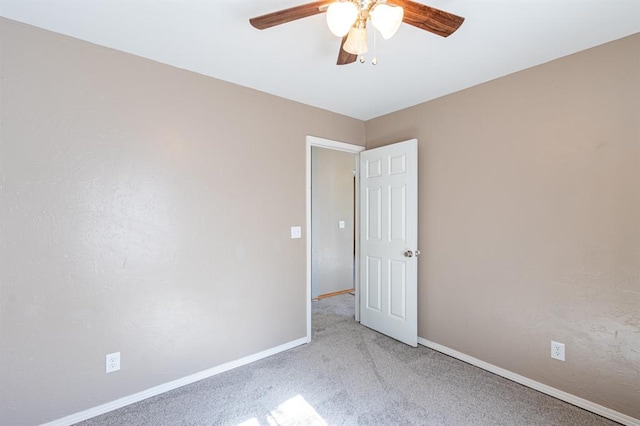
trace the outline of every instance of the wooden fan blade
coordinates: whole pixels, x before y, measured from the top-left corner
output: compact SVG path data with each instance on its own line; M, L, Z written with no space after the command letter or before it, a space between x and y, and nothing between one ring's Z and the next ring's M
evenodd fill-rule
M346 52L343 48L344 45L347 39L348 35L347 35L342 38L342 39L337 60L337 65L344 65L352 63L356 61L357 57L357 55Z
M464 21L464 18L411 0L390 0L390 3L400 6L404 9L404 15L403 22L444 37L448 37L460 27Z
M261 30L292 21L318 14L326 11L326 7L334 1L330 0L322 0L313 2L274 12L250 19L251 26Z

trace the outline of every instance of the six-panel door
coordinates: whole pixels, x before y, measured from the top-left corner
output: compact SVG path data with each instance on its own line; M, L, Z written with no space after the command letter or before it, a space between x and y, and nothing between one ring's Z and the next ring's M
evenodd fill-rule
M361 241L360 259L361 271L360 299L362 324L412 346L417 346L417 140L411 140L367 151L360 153L360 185L361 207L360 211Z

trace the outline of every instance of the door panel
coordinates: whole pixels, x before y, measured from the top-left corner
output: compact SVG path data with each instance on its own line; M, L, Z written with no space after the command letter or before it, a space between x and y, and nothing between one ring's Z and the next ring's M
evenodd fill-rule
M362 324L412 346L417 346L417 260L415 254L417 250L417 139L360 152L360 169L361 225L362 229L360 259L365 268L360 288L362 292L360 316Z
M390 229L390 241L402 243L406 241L406 218L407 214L406 209L406 186L402 186L393 186L389 187L389 193L390 204L389 209L390 221L389 225Z
M379 258L367 256L366 287L365 285L367 295L366 299L367 301L366 308L373 311L381 312L381 259Z
M367 188L366 193L366 203L364 203L366 212L366 232L365 234L368 240L381 240L381 217L382 213L381 208L381 187L375 188Z
M393 260L389 261L390 269L389 280L390 284L389 293L389 309L390 315L402 320L406 320L406 265L404 262L400 262Z

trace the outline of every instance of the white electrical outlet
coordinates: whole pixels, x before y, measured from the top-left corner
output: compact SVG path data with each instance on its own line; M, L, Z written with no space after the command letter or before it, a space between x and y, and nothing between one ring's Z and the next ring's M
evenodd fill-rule
M562 343L551 341L551 358L556 359L561 361L565 361L565 345Z
M107 354L106 357L106 373L109 373L114 372L120 370L120 352L115 352L117 353Z

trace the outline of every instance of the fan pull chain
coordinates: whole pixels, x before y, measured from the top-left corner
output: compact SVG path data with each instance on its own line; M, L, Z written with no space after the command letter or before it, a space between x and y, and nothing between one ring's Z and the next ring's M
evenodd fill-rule
M377 36L377 32L374 28L373 47L373 54L372 63L373 65L377 65L378 59L377 61L376 50L376 44Z

